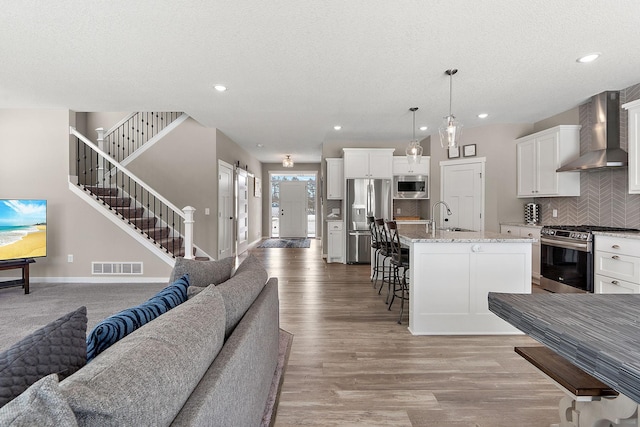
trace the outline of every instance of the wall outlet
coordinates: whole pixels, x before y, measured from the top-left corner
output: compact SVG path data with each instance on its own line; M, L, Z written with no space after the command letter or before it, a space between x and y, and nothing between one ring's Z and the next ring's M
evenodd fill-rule
M68 263L72 263L74 260L74 255L72 254L68 254Z
M558 215L557 209L553 209L552 212L552 217L556 218Z
M205 208L204 213L206 215L210 215L210 208Z

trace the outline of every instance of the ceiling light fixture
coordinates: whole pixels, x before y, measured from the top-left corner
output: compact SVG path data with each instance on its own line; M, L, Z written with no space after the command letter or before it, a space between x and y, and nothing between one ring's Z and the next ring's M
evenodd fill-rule
M576 62L583 63L589 63L594 61L599 58L599 56L602 54L598 53L592 53L581 57L576 60Z
M442 148L454 148L458 146L458 141L460 137L463 125L452 114L452 76L457 73L458 69L449 69L444 72L450 77L450 94L449 115L444 118L444 122L439 129L441 144Z
M294 163L290 155L286 155L282 162L282 166L284 167L291 168L294 166Z
M487 118L488 117L488 113L481 113L476 117L483 119Z
M214 85L214 89L218 91L219 92L225 92L227 89L227 87L223 85L219 84L215 84L217 85Z
M418 141L415 136L415 113L418 109L418 107L412 107L408 109L413 113L413 128L412 126L413 137L405 151L409 164L419 164L423 153L423 148Z
M342 129L342 126L338 125L335 125L334 128L334 130L338 131Z
M420 129L421 131L425 131L429 128L426 126L421 126Z

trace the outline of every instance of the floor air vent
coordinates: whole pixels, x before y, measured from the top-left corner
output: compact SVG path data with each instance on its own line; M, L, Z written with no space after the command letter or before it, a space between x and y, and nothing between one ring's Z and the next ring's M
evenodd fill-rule
M92 274L97 275L139 275L143 274L143 266L142 262L92 262Z

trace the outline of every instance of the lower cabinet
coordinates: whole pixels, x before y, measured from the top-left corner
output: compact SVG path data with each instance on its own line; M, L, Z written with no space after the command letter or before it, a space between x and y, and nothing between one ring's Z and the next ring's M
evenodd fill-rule
M594 293L640 293L640 248L640 240L625 238L619 238L607 236L595 235L595 242L594 269L595 274L594 281Z
M342 221L327 221L328 236L327 241L328 245L327 250L327 262L330 263L335 262L344 263L344 251L345 235Z
M540 233L541 227L535 226L521 226L501 225L501 233L510 235L537 239L537 241L532 244L532 281L538 285L540 282L541 259L540 237Z

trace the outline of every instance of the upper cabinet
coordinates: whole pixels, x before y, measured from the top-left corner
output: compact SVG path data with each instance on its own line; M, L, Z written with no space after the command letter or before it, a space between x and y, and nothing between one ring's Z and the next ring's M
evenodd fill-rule
M579 141L579 134L580 126L574 125L561 125L530 135L517 139L517 196L529 198L536 197L580 196L580 172L555 172L565 163L578 157L580 152Z
M629 193L634 194L640 193L640 99L623 105L622 108L627 109L628 111L628 167Z
M401 176L406 175L429 175L430 165L430 156L422 156L420 163L416 164L410 164L406 156L393 156L393 175L397 175Z
M344 179L344 164L342 158L327 158L326 160L327 164L326 175L327 199L343 199Z
M372 149L344 148L344 178L382 178L391 179L393 174L392 170L394 149Z

